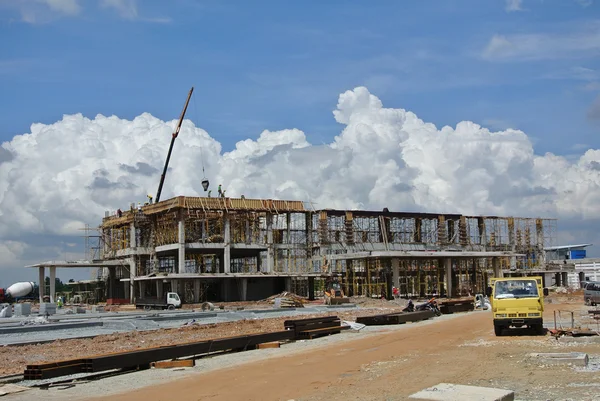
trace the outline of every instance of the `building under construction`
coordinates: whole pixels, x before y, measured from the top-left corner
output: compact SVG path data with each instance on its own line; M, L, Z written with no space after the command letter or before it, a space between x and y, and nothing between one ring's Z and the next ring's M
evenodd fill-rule
M262 299L285 290L312 297L321 294L326 280L336 276L346 294L357 296L390 296L392 286L398 287L401 296L459 296L483 292L489 273L499 277L503 270L534 270L543 267L544 246L552 245L556 229L556 220L550 219L463 215L382 211L315 209L300 201L190 197L180 196L117 214L107 213L100 227L100 256L94 263L106 271L108 298L133 300L137 297L161 294L167 291L176 291L188 302L253 300Z

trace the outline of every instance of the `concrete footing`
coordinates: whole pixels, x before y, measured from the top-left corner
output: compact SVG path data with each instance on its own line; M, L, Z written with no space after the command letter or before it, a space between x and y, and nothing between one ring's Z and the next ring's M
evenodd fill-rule
M14 305L14 312L15 316L29 316L31 313L31 303L18 303Z
M437 385L423 390L408 397L414 399L438 401L453 401L457 400L466 401L514 401L514 392L510 390L500 389L495 388L461 385L442 383Z
M40 303L39 315L52 315L56 314L56 304L54 303Z
M587 353L573 352L571 353L533 353L529 355L532 357L537 358L544 363L551 364L559 364L577 366L583 367L587 367L589 360Z

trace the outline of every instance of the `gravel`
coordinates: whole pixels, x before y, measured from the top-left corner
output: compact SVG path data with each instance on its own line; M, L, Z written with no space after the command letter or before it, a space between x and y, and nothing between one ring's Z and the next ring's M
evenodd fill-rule
M65 336L51 343L4 347L0 348L0 375L4 375L23 372L27 365L115 352L122 352L154 347L248 334L253 334L283 330L283 322L293 316L309 317L334 314L345 320L353 321L357 317L397 311L399 307L393 306L387 309L381 308L355 309L341 308L332 309L320 308L306 308L301 312L288 310L269 313L257 313L252 311L220 313L214 318L201 319L194 324L181 327L191 319L162 321L158 323L150 320L138 319L129 319L112 322L113 326L109 331L101 327L90 329L76 329L65 331L54 331L45 334L53 336L57 334ZM43 338L43 332L17 334L19 341L29 341ZM148 327L148 325L162 327L151 330L137 331L137 327ZM70 338L85 335L98 335L94 338Z

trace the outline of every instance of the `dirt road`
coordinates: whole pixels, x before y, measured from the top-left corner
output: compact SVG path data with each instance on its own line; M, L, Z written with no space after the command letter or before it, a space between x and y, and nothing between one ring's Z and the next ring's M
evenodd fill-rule
M309 350L303 353L269 359L206 373L120 395L113 395L104 399L133 401L162 400L322 400L393 400L406 399L408 395L441 382L476 385L512 389L521 400L571 399L582 400L600 400L600 375L598 371L578 371L570 366L547 366L527 356L532 352L561 352L584 351L596 358L600 353L600 344L563 344L548 336L533 336L521 331L518 336L494 337L490 314L486 312L473 312L452 320L440 318L428 325L413 325L401 330L355 340L343 341L324 349ZM549 320L554 309L565 305L549 305L546 314Z

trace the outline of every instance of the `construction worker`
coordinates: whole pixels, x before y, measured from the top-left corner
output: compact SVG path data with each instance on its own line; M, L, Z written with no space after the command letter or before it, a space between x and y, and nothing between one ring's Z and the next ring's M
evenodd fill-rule
M119 208L117 211L117 217L122 217L122 210Z
M241 199L245 199L245 197L242 193L241 198Z
M223 197L222 194L223 194L222 190L222 186L223 185L219 184L218 189L218 195L219 197Z
M222 192L222 196L220 197L225 198L225 192L227 191L223 190Z
M153 198L149 193L147 196L149 200L149 204L152 204L153 202Z
M211 194L212 190L209 190L208 193L208 197L211 198Z
M142 209L142 206L140 202L138 202L138 206L137 209L140 213Z

